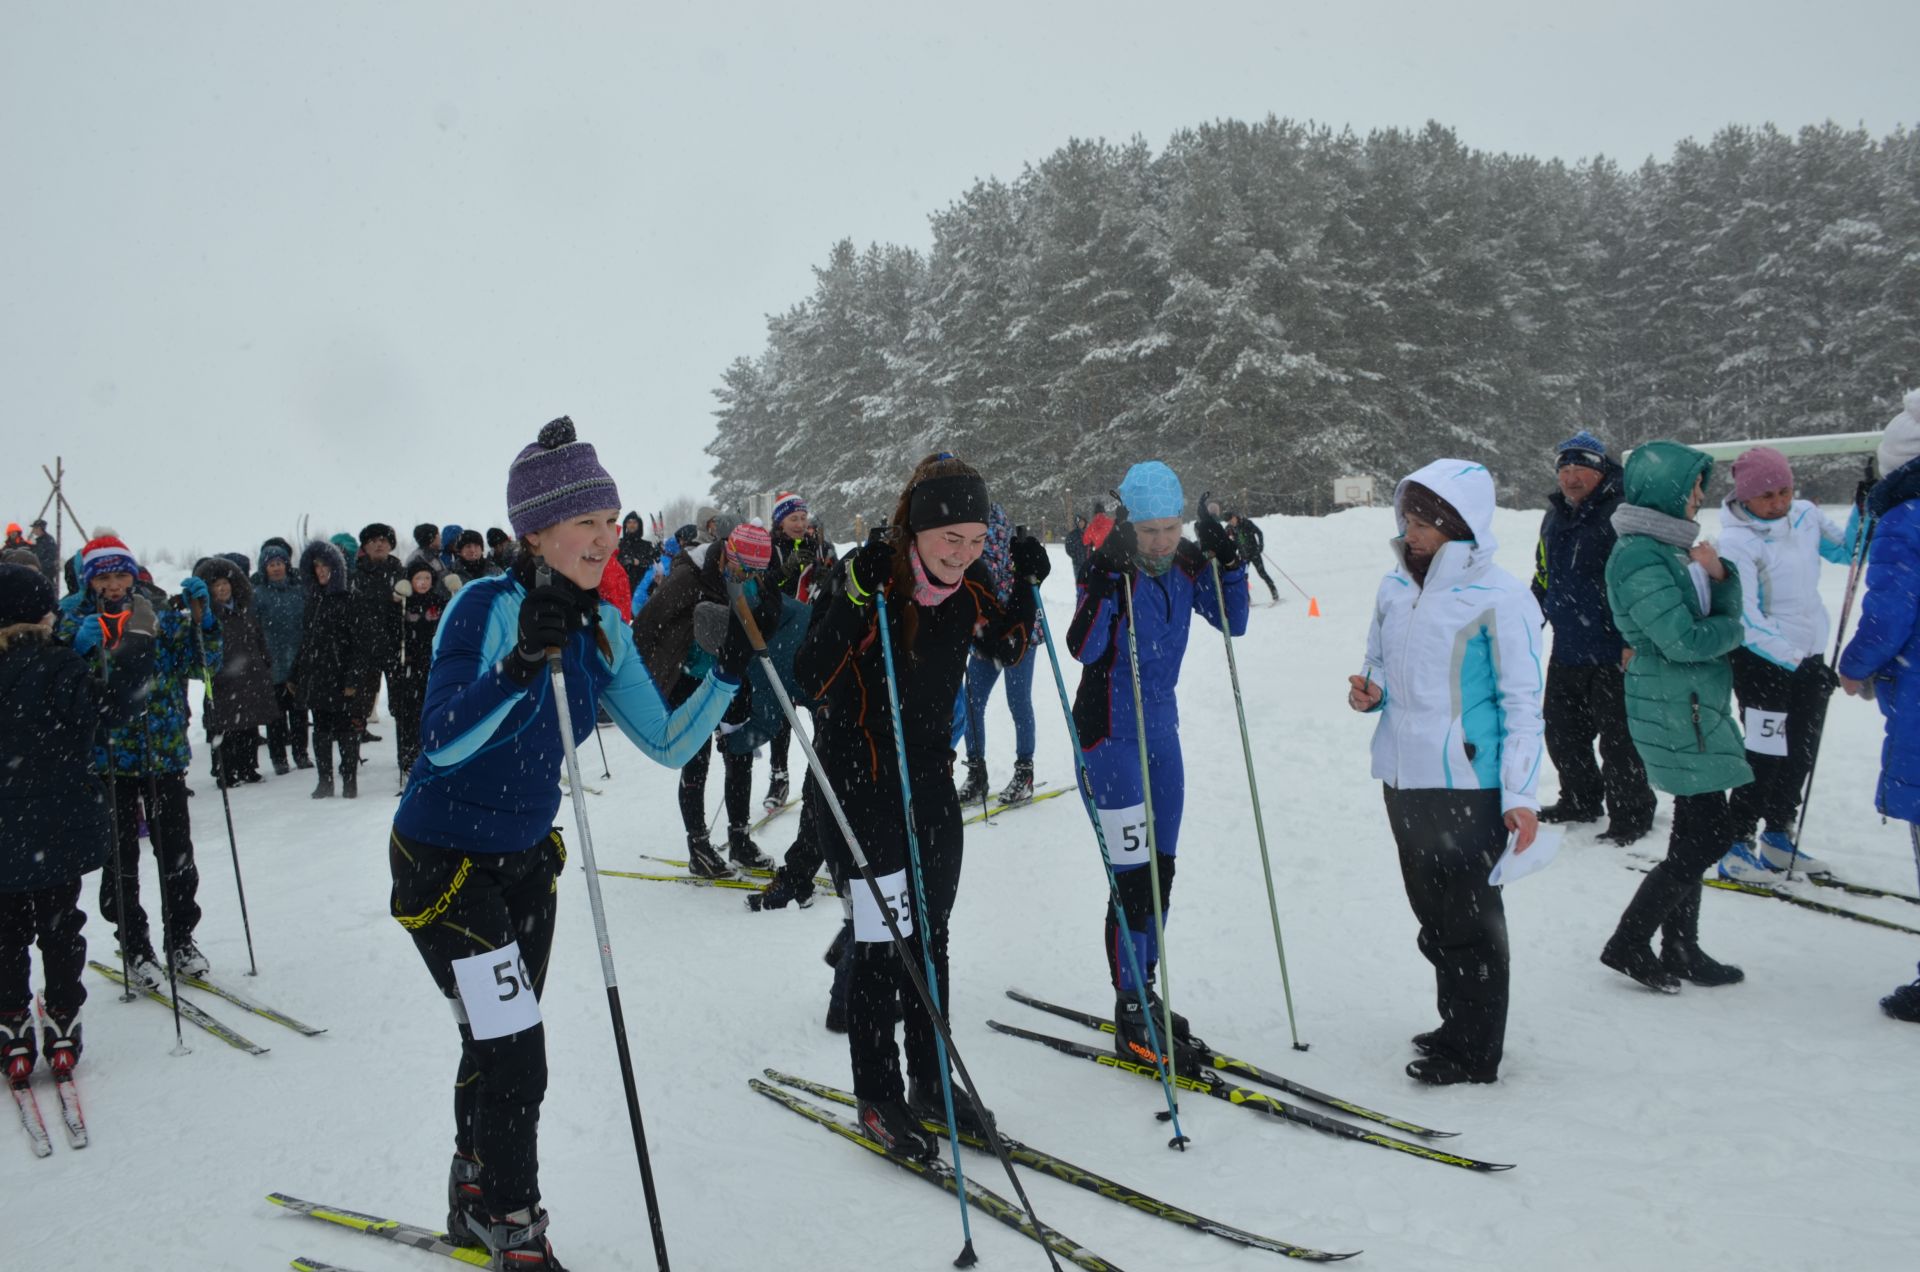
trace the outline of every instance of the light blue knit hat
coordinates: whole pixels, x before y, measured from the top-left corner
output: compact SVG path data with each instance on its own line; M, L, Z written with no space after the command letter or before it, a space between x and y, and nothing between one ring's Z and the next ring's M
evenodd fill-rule
M1130 519L1135 522L1171 517L1184 517L1185 501L1180 480L1165 463L1155 460L1135 464L1128 471L1117 492L1128 511Z

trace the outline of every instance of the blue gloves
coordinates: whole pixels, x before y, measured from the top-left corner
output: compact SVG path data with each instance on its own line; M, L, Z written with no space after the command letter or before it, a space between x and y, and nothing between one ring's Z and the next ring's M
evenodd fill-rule
M205 581L197 577L191 576L181 581L180 590L181 594L190 604L198 609L202 625L205 630L213 630L217 624L217 619L212 609L209 589Z
M89 656L103 644L104 636L103 624L96 616L86 615L75 629L72 641L72 650L83 657Z

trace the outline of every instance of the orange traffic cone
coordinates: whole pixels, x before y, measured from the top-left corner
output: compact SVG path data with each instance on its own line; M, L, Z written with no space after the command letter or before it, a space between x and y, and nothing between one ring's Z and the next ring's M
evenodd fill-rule
M1308 617L1320 617L1321 615L1317 600L1317 598L1310 597L1310 604L1308 612Z

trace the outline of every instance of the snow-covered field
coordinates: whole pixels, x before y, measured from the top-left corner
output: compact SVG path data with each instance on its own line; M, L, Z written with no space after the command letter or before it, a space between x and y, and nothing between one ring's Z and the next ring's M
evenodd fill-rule
M1386 1112L1462 1133L1446 1146L1518 1169L1480 1176L1286 1125L1195 1095L1181 1103L1192 1152L1170 1153L1155 1086L988 1031L988 1017L1098 1043L1096 1036L1007 1001L1006 986L1103 1012L1111 1004L1099 942L1106 889L1079 802L1062 797L971 830L953 938L955 1032L983 1092L1009 1133L1211 1217L1325 1250L1365 1250L1355 1268L1910 1269L1920 1234L1920 1101L1914 1087L1920 1030L1884 1018L1875 1000L1912 975L1920 938L1710 889L1701 926L1708 951L1747 968L1745 985L1656 996L1598 965L1596 955L1637 881L1627 855L1576 829L1551 868L1508 891L1514 998L1500 1083L1429 1091L1404 1078L1411 1034L1433 1026L1431 973L1418 952L1366 746L1372 724L1344 707L1391 529L1386 509L1264 522L1271 559L1319 601L1320 618L1284 583L1279 607L1257 606L1239 654L1305 1054L1291 1053L1223 649L1211 629L1195 629L1181 689L1189 792L1170 942L1174 1001L1213 1044ZM272 1269L299 1252L369 1271L419 1269L442 1261L288 1215L262 1200L273 1189L432 1225L442 1223L456 1037L448 1012L387 906L385 835L392 808L392 725L385 723L355 803L309 801L310 773L233 794L261 977L249 981L217 791L196 773L203 944L223 977L331 1032L308 1040L201 994L196 998L273 1051L254 1059L188 1026L192 1054L175 1058L169 1014L92 981L83 1072L94 1145L35 1161L17 1127L0 1159L7 1268ZM845 1041L821 1027L830 974L818 957L839 925L838 905L750 915L739 893L609 878L603 883L670 1250L678 1269L943 1269L961 1245L953 1200L749 1092L745 1081L769 1065L847 1086ZM576 1270L653 1266L577 852L566 876L547 1001L551 1078L542 1129L543 1176L558 1254ZM1843 697L1833 705L1808 831L1809 848L1858 881L1913 891L1907 832L1871 811L1881 725L1872 707ZM1254 1268L1278 1257L1179 1229L1030 1173L1024 1181L1044 1219L1125 1269ZM584 755L601 865L638 870L637 852L682 855L672 773L649 764L609 730L610 780ZM1070 781L1071 758L1049 672L1036 677L1040 778ZM975 1213L982 1267L1044 1267L1039 1247ZM1527 571L1539 514L1505 510L1496 518L1506 568ZM1011 763L1011 724L998 701L989 722L995 785ZM1823 892L1819 897L1920 927L1920 908ZM1046 590L1050 616L1064 629L1072 588L1063 558ZM992 1159L968 1155L968 1176L1007 1194ZM778 855L798 824L791 813L761 838ZM112 959L110 929L89 923L94 955ZM1837 614L1843 572L1829 568L1824 589Z

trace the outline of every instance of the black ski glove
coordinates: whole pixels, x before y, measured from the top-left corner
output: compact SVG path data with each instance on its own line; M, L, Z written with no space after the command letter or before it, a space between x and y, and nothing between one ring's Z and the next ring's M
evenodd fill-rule
M1200 514L1196 524L1196 536L1199 547L1204 555L1211 557L1217 562L1222 571L1230 570L1239 564L1238 546L1232 531L1207 509L1207 496L1203 495Z
M888 540L889 528L882 526L872 530L866 543L856 550L848 563L850 589L848 594L858 604L865 604L870 596L884 587L891 573L895 546Z
M530 685L538 675L548 649L564 646L572 632L586 626L586 615L581 604L578 589L557 581L537 585L522 603L519 615L519 637L514 658L506 661L505 670L509 677L521 686Z
M1048 577L1051 567L1050 555L1039 539L1029 536L1014 539L1009 550L1010 563L1015 577L1037 586Z
M1090 556L1087 563L1089 573L1098 571L1104 574L1124 574L1131 570L1138 548L1136 532L1130 521L1117 521L1098 548Z

